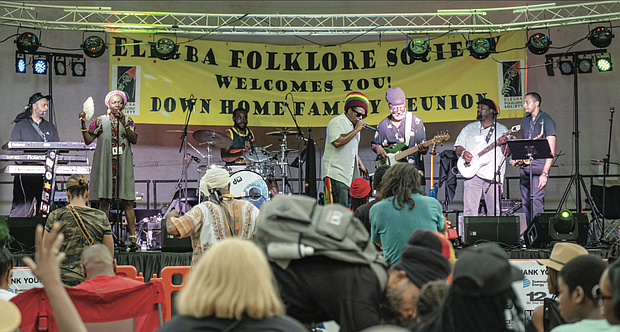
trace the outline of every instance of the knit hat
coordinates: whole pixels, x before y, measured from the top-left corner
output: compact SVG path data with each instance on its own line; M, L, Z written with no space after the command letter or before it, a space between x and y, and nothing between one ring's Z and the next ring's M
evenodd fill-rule
M500 293L511 288L511 283L523 279L523 274L515 267L510 265L506 253L502 250L500 246L494 243L490 243L467 249L462 253L455 264L453 278L453 285L456 291L469 296L488 296ZM466 279L472 282L463 283L461 282Z
M359 92L353 92L348 94L345 98L345 109L344 107L345 113L349 108L356 107L362 107L366 112L367 115L368 113L368 107L369 101L367 97L363 94Z
M452 267L446 255L450 255L446 247L449 243L435 232L423 229L419 229L413 233L408 242L408 244L402 251L401 259L394 265L394 268L405 272L409 280L419 288L428 282L440 279L447 279L452 271Z
M406 99L405 94L401 88L399 87L395 87L388 89L386 92L386 101L390 104L394 106L404 106L406 102Z
M352 181L350 189L351 196L354 198L365 198L370 193L371 189L370 185L369 185L368 181L363 178L359 177L361 178L356 178Z
M112 90L114 91L110 91L105 97L105 103L106 107L109 107L109 101L112 96L116 95L120 95L123 99L125 104L127 103L127 96L125 92L118 90Z
M479 101L478 100L477 105L482 104L487 106L493 111L497 114L499 110L496 105L492 100L488 99L483 99Z
M576 257L584 255L588 255L588 251L586 249L579 245L571 243L559 243L561 242L555 244L552 250L549 260L538 259L537 262L542 265L545 265L559 272L564 266L567 263L572 259Z
M212 190L226 188L228 185L230 180L230 176L228 172L221 168L212 168L206 172L200 181L200 191L204 194L208 196Z

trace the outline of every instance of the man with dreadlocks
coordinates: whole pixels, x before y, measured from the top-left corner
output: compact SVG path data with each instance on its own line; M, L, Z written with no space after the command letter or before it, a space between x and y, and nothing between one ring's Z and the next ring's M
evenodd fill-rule
M386 261L391 265L400 259L401 252L410 236L418 229L424 229L441 232L445 232L446 228L441 205L436 199L422 195L420 187L420 174L414 165L406 163L398 163L389 168L383 177L380 187L380 194L383 200L375 204L370 210L371 240L382 246Z
M166 231L170 234L181 238L191 236L193 250L192 261L193 267L206 251L216 243L224 239L233 237L245 239L253 237L256 229L259 211L251 202L233 199L229 193L230 179L228 172L220 168L213 168L206 172L200 181L200 190L209 200L195 206L182 217L175 209L166 215Z
M18 114L14 120L15 124L10 134L10 141L49 142L56 142L60 141L56 127L52 124L43 118L47 114L49 101L52 96L45 96L38 92L30 97L24 111ZM33 216L29 212L34 198L40 199L43 189L43 175L16 174L14 178L12 207L10 213L10 217L22 217Z

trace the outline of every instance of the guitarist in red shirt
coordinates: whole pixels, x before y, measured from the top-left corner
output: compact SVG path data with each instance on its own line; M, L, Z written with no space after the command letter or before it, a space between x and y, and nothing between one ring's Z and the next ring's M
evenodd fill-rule
M372 142L372 149L377 155L377 164L390 164L388 154L392 154L418 145L418 151L413 153L398 161L407 162L416 166L420 172L421 182L420 190L425 193L424 164L422 156L428 152L428 146L421 145L426 139L425 127L422 120L419 116L407 111L406 99L405 94L400 87L394 87L387 90L386 97L390 110L390 115L383 119L377 127L377 131Z

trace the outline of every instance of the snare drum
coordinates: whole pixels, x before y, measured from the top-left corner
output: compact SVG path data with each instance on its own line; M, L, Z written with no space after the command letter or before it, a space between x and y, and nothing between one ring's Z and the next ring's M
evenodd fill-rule
M264 148L255 148L254 150L250 150L246 152L245 158L250 161L256 163L269 161L268 160L272 157L270 152L269 152Z
M252 171L243 170L235 173L230 176L230 193L236 197L240 197L239 199L245 200L250 202L258 208L269 199L269 192L266 181L258 174Z

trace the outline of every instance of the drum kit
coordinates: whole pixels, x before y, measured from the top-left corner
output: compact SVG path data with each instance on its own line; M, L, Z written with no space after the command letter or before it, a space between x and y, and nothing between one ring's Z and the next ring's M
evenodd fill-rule
M192 137L202 145L206 145L207 153L206 157L207 163L198 166L199 178L203 176L207 170L216 167L222 167L230 173L230 192L235 198L248 201L260 208L262 204L270 198L270 186L276 186L276 168L279 168L282 179L282 183L286 184L288 173L288 167L287 156L289 152L298 151L287 147L287 135L293 135L297 132L285 128L265 134L273 136L280 136L280 149L268 151L272 144L262 147L254 147L248 150L245 155L245 163L240 163L225 165L216 165L212 163L211 153L213 148L229 148L233 142L229 136L223 133L208 129L195 131ZM286 186L283 186L283 193L288 193Z

